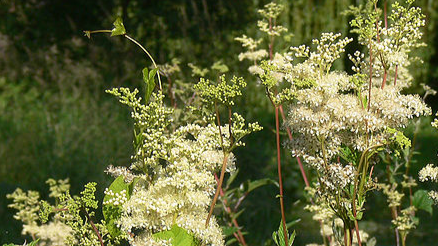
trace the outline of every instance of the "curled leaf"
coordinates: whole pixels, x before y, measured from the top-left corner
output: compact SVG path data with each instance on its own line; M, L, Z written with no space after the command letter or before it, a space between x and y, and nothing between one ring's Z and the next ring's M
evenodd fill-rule
M113 24L114 26L114 27L111 31L111 36L115 36L122 35L126 34L126 31L124 26L123 23L122 19L119 17L118 17Z

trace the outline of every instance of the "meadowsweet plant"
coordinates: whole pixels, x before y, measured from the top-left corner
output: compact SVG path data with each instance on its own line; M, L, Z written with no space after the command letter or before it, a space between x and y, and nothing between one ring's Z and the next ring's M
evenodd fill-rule
M84 191L78 196L70 196L69 191L70 186L68 179L64 180L56 180L50 179L46 182L50 187L50 192L49 197L54 198L54 203L39 199L39 193L35 191L29 191L25 193L19 188L6 197L14 200L10 207L18 210L14 218L23 222L23 229L22 234L26 234L31 235L34 241L38 240L37 245L57 245L61 246L66 245L111 245L119 243L123 237L111 237L104 222L94 223L95 210L98 208L98 203L95 198L96 183L90 183L86 185Z
M353 15L352 26L359 37L359 43L364 46L364 51L358 51L349 56L353 63L354 74L350 75L342 71L332 71L331 68L335 60L340 58L346 47L353 39L341 38L341 34L323 33L319 39L314 39L311 47L304 45L290 48L289 52L273 55L270 39L270 59L259 63L258 75L273 105L289 104L289 116L286 123L293 135L287 145L293 156L303 158L304 162L317 173L317 180L310 191L314 204L307 209L317 212L316 218L322 226L322 235L336 238L330 242L345 245L352 245L354 241L359 245L365 243L358 226L358 221L362 219L368 192L377 188L377 182L373 177L373 169L378 169L381 162L377 153L398 154L410 146L410 142L400 130L406 127L414 117L428 115L432 112L418 95L403 95L401 91L413 83L407 67L413 59L410 55L411 50L422 45L420 28L424 25L424 16L419 8L411 6L414 1L408 1L404 4L394 3L389 19L377 7L377 0L369 0L365 6L353 7L346 12ZM416 208L412 206L403 211L402 215L394 218L394 224L401 231L407 232L415 226L411 216ZM397 207L403 194L395 192L395 186L383 185L382 189L390 198L390 207ZM343 230L337 234L333 226L335 219L340 219ZM407 176L404 186L412 188L414 182ZM244 37L239 39L248 48L251 40ZM267 31L266 24L261 26L261 31ZM278 33L271 30L270 37ZM329 232L323 228L333 228ZM278 7L271 13L277 13Z
M330 32L324 33L307 44L287 48L280 52L273 50L276 39L288 34L288 29L276 22L285 7L271 2L258 11L261 18L257 23L261 39L256 39L243 35L235 39L242 44L244 51L238 57L239 61L248 60L252 63L248 70L258 80L275 112L276 155L281 219L278 229L272 233L272 244L279 246L292 246L296 234L287 230L298 221L288 222L286 218L283 179L281 157L282 144L298 162L309 202L305 209L313 213L313 219L319 223L324 246L375 246L377 240L359 227L359 222L366 217L366 204L371 191L379 190L386 196L397 246L405 246L407 237L418 225L417 211L422 209L432 214L432 202L438 203L438 192L419 190L415 178L409 172L415 147L415 136L412 141L404 135L403 129L413 122L418 132L421 116L430 116L431 110L424 102L426 96L437 93L426 86L423 98L416 94L407 96L403 91L415 82L409 70L409 64L418 61L411 50L423 46L421 28L425 25L424 16L411 0L393 4L389 14L379 9L378 0L368 0L365 5L351 8L345 13L352 16L351 26L358 37L361 48L351 54L343 54L354 39ZM133 126L133 151L129 165L111 165L104 171L115 179L105 190L102 204L95 199L96 183L90 181L79 195L71 195L68 180L48 180L51 201L41 200L38 192L18 189L6 197L13 201L9 207L18 210L14 218L23 222L22 234L31 236L34 241L29 245L74 245L97 246L126 244L133 245L221 246L235 243L246 246L243 230L237 221L243 199L255 188L274 182L268 179L245 182L236 188L231 185L237 176L235 149L245 145L242 138L263 128L257 123L249 123L233 107L247 84L245 78L225 75L231 69L219 60L207 69L189 62L192 75L199 81L193 86L182 82L177 75L183 69L178 59L158 66L147 49L127 34L122 21L119 17L111 30L84 31L88 38L97 33L107 33L125 38L138 46L151 61L152 65L142 70L143 83L139 89L121 87L106 90L130 109ZM430 163L419 172L420 181L438 181L438 168ZM334 69L335 62L346 55L353 62L352 73ZM281 141L281 126L287 131L287 141ZM315 177L309 182L303 163ZM221 218L216 217L215 208L222 208ZM99 211L103 213L103 221L95 220ZM438 129L438 119L431 124ZM205 78L212 73L213 79Z
M111 245L126 240L132 245L225 245L224 237L221 229L212 213L220 192L225 172L234 172L236 159L232 151L237 147L244 145L241 138L262 128L256 123L245 123L245 119L236 112L231 112L235 97L241 95L241 90L247 85L242 78L234 77L228 81L223 74L217 82L201 78L194 88L205 103L195 110L191 107L184 111L194 110L191 114L199 113L198 119L194 122L176 121L175 108L175 98L171 99L171 107L165 105L160 73L167 77L179 70L178 61L173 61L172 65L157 66L147 50L136 41L127 35L121 19L116 19L113 30L85 31L85 35L90 38L92 33L111 33L111 36L123 36L138 45L149 57L154 65L153 69L143 68L143 88L141 97L139 89L115 88L107 91L131 109L131 114L134 124L134 151L130 167L116 166L109 166L106 171L116 179L105 191L105 196L102 205L104 220L99 223L93 222L94 210L99 207L94 195L96 183L88 183L79 197L69 195L67 182L49 180L51 194L57 198L55 205L40 200L37 193L18 190L9 196L14 200L13 207L20 211L16 217L24 222L26 229L22 231L51 243L56 242L60 245ZM54 222L67 235L55 237L39 233L54 228ZM213 65L212 69L222 73L229 69L223 64L219 62ZM228 114L227 123L221 126L221 110ZM38 209L43 223L50 221L47 225L36 225ZM246 244L236 222L238 233L236 237L241 243ZM216 183L215 174L220 169L220 177ZM252 184L251 189L264 184ZM158 91L155 80L158 76ZM173 95L169 84L169 94ZM25 211L26 206L33 208Z
M138 90L132 91L126 88L118 88L107 91L119 98L120 102L131 108L134 122L134 146L135 150L130 168L110 167L107 171L116 177L116 182L106 193L104 213L115 225L113 233L127 233L129 242L134 245L176 245L181 239L175 235L183 233L185 245L207 244L212 245L223 245L224 241L221 230L212 214L224 177L224 173L234 171L235 165L234 148L244 144L240 141L246 134L262 129L255 123L245 124L243 117L236 113L232 113L233 98L241 94L240 90L246 85L242 78L234 77L229 84L223 75L217 85L202 78L195 88L204 101L211 103L205 106L215 105L210 115L205 115L201 124L173 122L173 109L165 106L161 89L156 93L152 92L155 85L154 79L157 69L143 70L145 85L145 100L138 96ZM225 105L228 112L228 123L221 127L218 103ZM213 174L221 167L221 174L214 194L216 182ZM224 72L224 67L217 63L215 68ZM210 212L206 212L210 204ZM213 193L215 197L211 200Z

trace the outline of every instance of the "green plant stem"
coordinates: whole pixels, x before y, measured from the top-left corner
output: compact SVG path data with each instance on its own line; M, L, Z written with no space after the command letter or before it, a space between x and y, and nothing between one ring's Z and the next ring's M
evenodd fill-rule
M345 246L351 246L352 244L352 235L351 228L349 227L347 222L344 222L344 242Z
M398 216L397 211L397 207L390 207L391 211L391 215L393 220L396 220ZM396 246L399 246L400 244L400 239L399 232L397 228L394 229L395 234ZM391 173L389 163L386 167L386 171L389 184L390 182L391 184Z
M153 58L150 54L139 42L132 38L128 35L127 34L123 34L123 36L138 46L145 52L152 62L155 68L158 69L158 68ZM90 34L99 33L112 33L112 31L110 30L96 30L92 31L84 31L88 38L89 36L90 38ZM162 89L162 85L159 71L157 74L159 83L159 87L161 91Z
M158 68L153 58L147 50L137 41L129 36L130 35L124 34L123 36L134 43L142 49L148 56L151 60L155 68L158 69ZM159 83L159 87L161 91L162 89L162 85L159 71L157 74Z
M358 190L358 185L359 177L361 172L366 172L366 170L361 170L365 163L366 167L366 169L368 165L364 162L368 162L367 159L367 155L370 150L378 147L382 145L374 145L376 146L367 147L369 148L365 149L361 156L356 175L355 176L354 187L354 191L352 201L353 214L355 221L355 227L358 243L359 246L361 246L361 243L357 221L356 196L357 198ZM362 191L364 184L366 183L361 180L361 184L359 188L359 195L362 195Z
M281 166L281 152L280 145L279 124L279 107L275 105L275 111L276 131L276 135L277 155L277 162L278 170L279 184L280 200L280 204L282 220L283 228L283 232L285 236L285 245L288 246L288 238L289 236L287 232L286 222L284 208L283 185L282 181Z

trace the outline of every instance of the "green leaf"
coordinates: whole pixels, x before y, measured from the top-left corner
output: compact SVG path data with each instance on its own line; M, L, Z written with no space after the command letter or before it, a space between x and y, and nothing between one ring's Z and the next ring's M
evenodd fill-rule
M278 231L274 232L273 231L272 237L274 241L277 246L286 246L282 220L281 219L280 225ZM290 246L293 244L296 234L295 230L290 236L288 234L288 242L289 246ZM286 227L288 227L290 225L296 224L299 220L296 220L288 223L286 223ZM287 228L286 229L286 233L289 234Z
M255 189L256 189L262 186L269 184L274 184L276 183L271 180L272 179L266 178L265 179L261 179L250 182L249 183L247 187L247 193L249 193Z
M36 246L39 241L39 239L37 239L28 244L28 246Z
M145 99L146 103L149 102L150 97L155 87L155 82L154 77L157 72L157 69L153 69L149 72L146 66L142 71L143 73L143 79L145 83Z
M234 227L222 227L223 234L227 237L228 236L234 235L232 234L238 231L238 228Z
M154 69L152 69L149 73L149 80L155 79L154 78L157 73L158 69L156 68Z
M228 239L225 244L226 245L231 245L236 242L237 242L237 240L234 236L232 239L231 237L229 241Z
M231 216L232 219L236 219L243 213L245 209L244 209L240 210L240 211L236 213Z
M162 231L154 234L152 236L155 240L159 239L163 240L167 240L171 239L172 245L175 246L197 246L197 240L184 229L180 227L177 225L173 225L171 229L171 230L166 231Z
M126 31L124 26L123 23L122 19L119 17L118 17L113 24L114 26L114 27L111 31L111 36L115 36L122 35L126 34Z
M354 166L356 163L357 158L357 154L356 153L351 151L349 147L345 146L344 146L340 148L340 152L339 154L341 158L350 163L353 163Z
M419 190L415 192L413 199L413 204L417 209L421 209L425 211L430 213L432 216L433 211L432 204L433 206L433 201L429 198L428 193L426 190Z
M296 220L286 223L286 227L289 228L295 225L302 220L300 219L296 219Z
M117 206L112 205L108 204L103 206L102 211L108 231L111 235L115 237L120 235L121 231L116 225L116 221L120 218L122 209L121 205ZM133 187L136 180L130 183L126 183L123 176L118 176L108 188L110 190L114 193L119 193L123 190L127 190L126 195L129 200L132 193ZM105 195L103 202L109 201L113 196Z

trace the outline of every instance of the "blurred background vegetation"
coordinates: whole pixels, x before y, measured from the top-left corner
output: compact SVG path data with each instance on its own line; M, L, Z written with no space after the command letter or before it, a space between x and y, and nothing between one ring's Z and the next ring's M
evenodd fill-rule
M242 50L241 45L233 39L244 34L253 37L262 37L256 26L257 12L268 0L169 0L151 1L129 0L62 1L56 0L1 0L0 8L0 245L7 242L22 243L21 224L12 218L14 211L8 208L5 195L18 187L40 191L44 199L48 194L45 180L70 178L73 194L78 193L86 182L98 181L99 195L112 180L102 172L110 164L128 166L132 150L132 126L128 111L103 90L117 86L138 87L141 82L141 68L151 65L141 51L127 40L98 35L89 40L83 36L83 30L110 29L116 17L122 17L128 33L142 43L160 64L169 63L174 58L179 58L181 71L172 78L180 88L189 87L197 82L187 64L192 63L203 68L210 68L217 60L228 66L230 74L242 76L248 81L248 87L237 109L251 121L259 121L265 130L246 138L247 146L238 150L237 155L240 170L238 181L269 177L276 180L274 124L273 111L255 77L247 72L248 62L239 62L237 56ZM276 43L275 50L282 51L293 45L308 44L322 32L339 32L351 36L348 24L349 17L341 14L348 6L361 4L365 0L278 0L286 7L279 20L292 33ZM264 245L270 238L272 231L277 228L280 219L276 186L265 186L254 191L243 203L246 210L238 221L250 233L245 237L250 245ZM303 183L296 163L284 149L283 158L287 216L289 220L302 219L295 227L298 236L295 245L302 245L320 240L318 224L310 219L312 215L304 210ZM409 92L422 93L420 83L425 83L437 90L438 69L437 42L438 1L419 0L415 3L422 8L427 17L424 39L428 46L415 51L425 62L414 64L412 68L416 81ZM394 245L391 227L391 216L383 195L375 191L370 200L363 228L378 239L378 245ZM414 174L424 165L431 162L437 163L438 134L430 128L430 119L423 119L416 147L422 154L414 156L416 163L412 170ZM436 245L436 215L420 214L422 223L408 240L409 245ZM349 70L350 63L344 57L335 66ZM437 97L430 97L427 101L436 113ZM357 48L357 42L348 46L347 52ZM413 127L406 130L411 137Z

